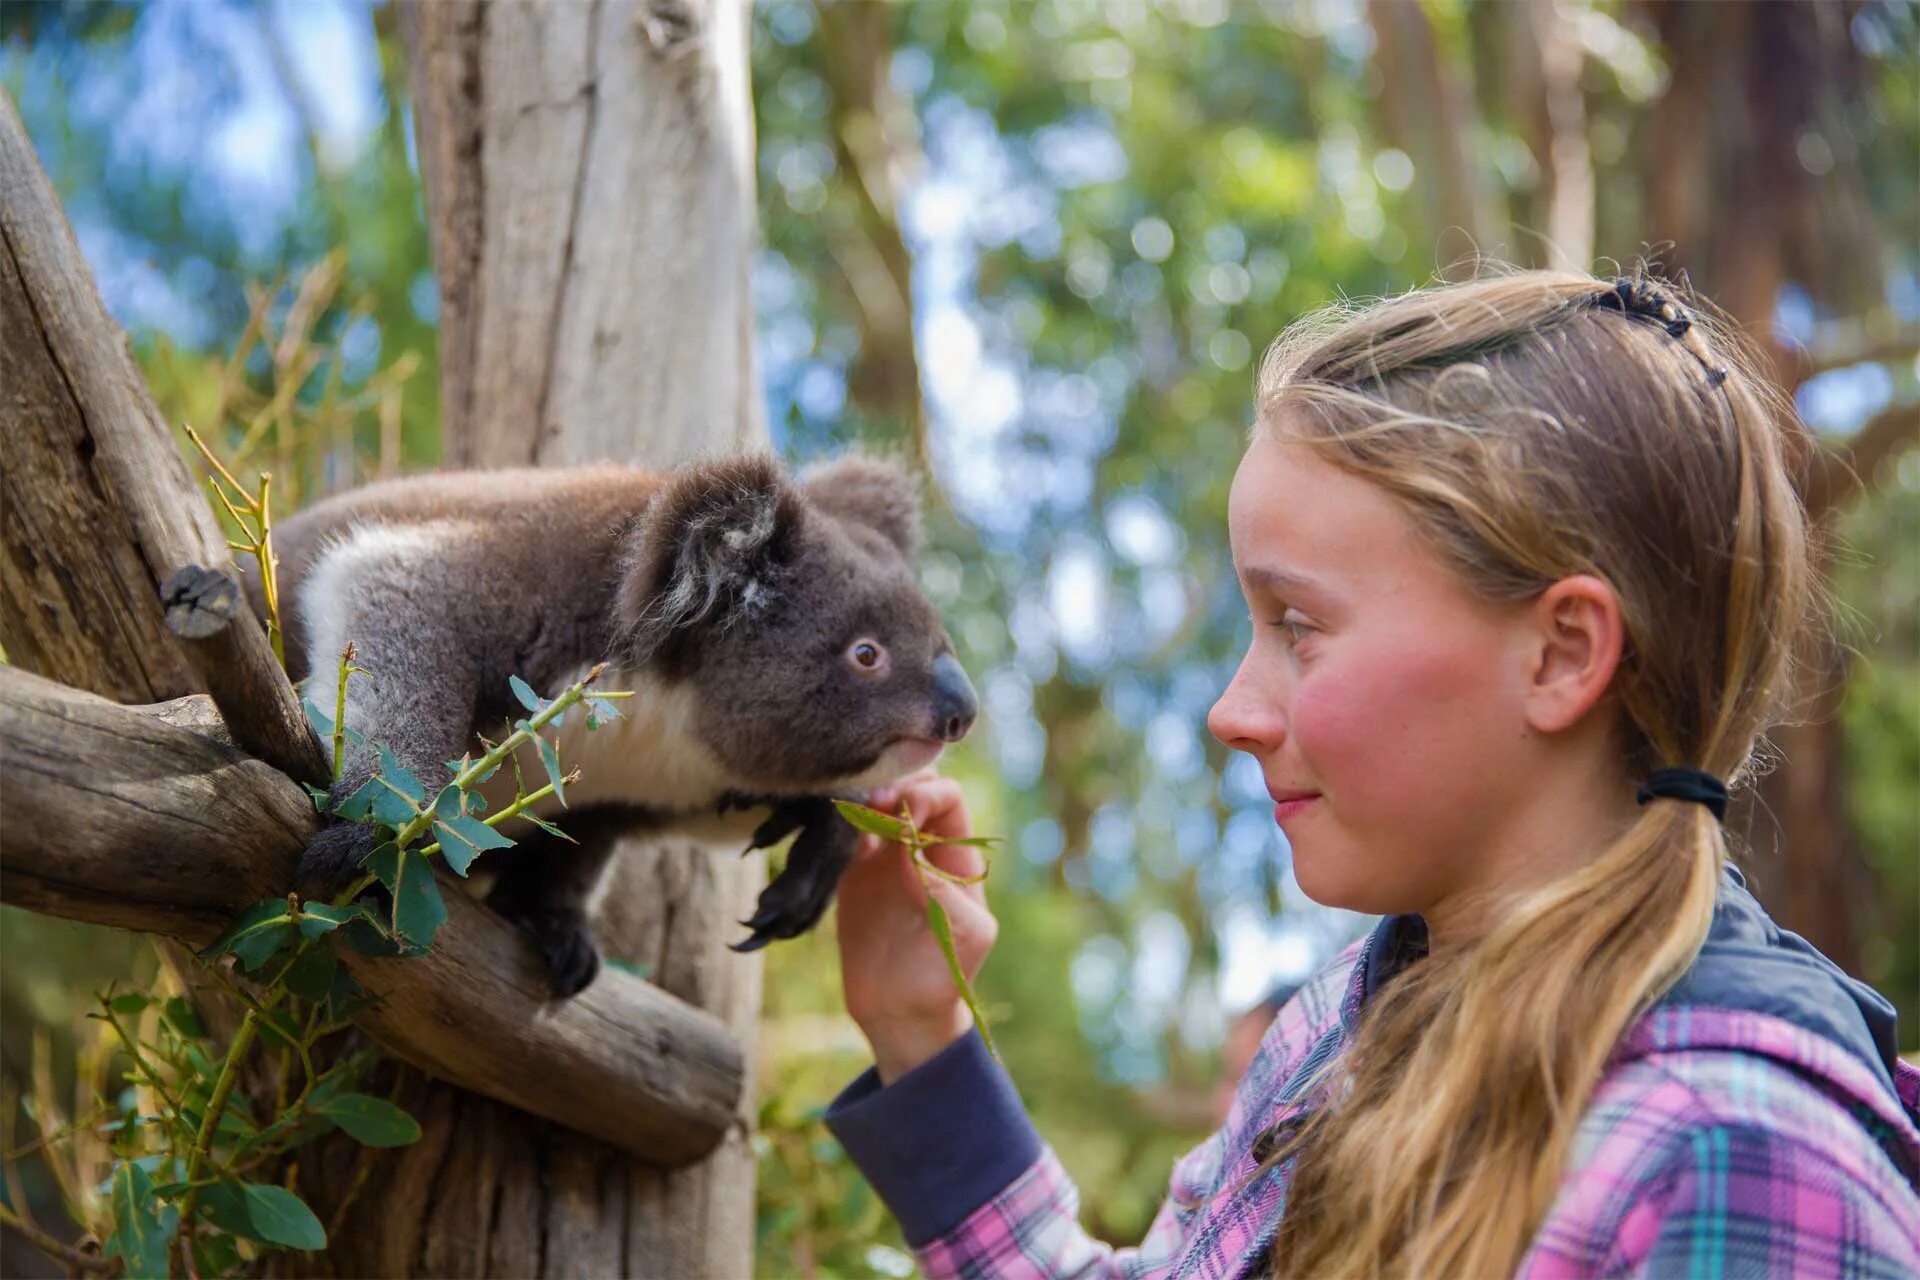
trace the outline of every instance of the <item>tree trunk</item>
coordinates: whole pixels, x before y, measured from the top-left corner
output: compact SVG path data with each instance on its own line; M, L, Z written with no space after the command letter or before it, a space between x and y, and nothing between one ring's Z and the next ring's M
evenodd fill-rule
M660 466L766 444L753 365L749 273L753 223L753 152L743 0L612 0L544 6L433 0L402 9L441 303L445 459L454 466L554 465L606 458ZM733 1126L709 1158L669 1171L470 1093L425 1080L408 1080L400 1099L423 1125L423 1141L378 1163L346 1213L330 1259L343 1275L748 1276L753 1265L752 1087L750 1079ZM636 962L663 989L716 1014L735 1030L749 1064L760 995L760 960L725 950L764 879L764 861L705 848L635 844L623 849L596 930L608 954ZM314 1180L335 1190L354 1181L343 1164Z

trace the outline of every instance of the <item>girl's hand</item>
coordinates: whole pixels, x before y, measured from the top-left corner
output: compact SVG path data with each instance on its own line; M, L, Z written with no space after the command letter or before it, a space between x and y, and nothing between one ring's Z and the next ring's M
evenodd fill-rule
M972 1028L972 1017L960 996L926 915L929 889L947 913L959 962L972 981L997 936L997 924L986 904L983 884L959 886L929 875L925 889L908 847L863 834L838 889L837 929L846 1006L872 1048L881 1082L888 1083L930 1059ZM875 792L868 803L874 809L897 816L904 801L920 832L962 839L973 833L959 784L948 778L922 774ZM930 862L964 878L982 875L985 861L977 848L937 844L926 850Z

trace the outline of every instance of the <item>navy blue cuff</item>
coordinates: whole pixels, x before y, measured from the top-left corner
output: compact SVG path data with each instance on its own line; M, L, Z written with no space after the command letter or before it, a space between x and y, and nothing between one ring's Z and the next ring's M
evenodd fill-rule
M826 1111L825 1123L901 1224L907 1242L916 1248L947 1233L1011 1183L1039 1157L1043 1146L1006 1072L991 1058L976 1028L926 1062L883 1088L874 1069L866 1071L835 1098Z

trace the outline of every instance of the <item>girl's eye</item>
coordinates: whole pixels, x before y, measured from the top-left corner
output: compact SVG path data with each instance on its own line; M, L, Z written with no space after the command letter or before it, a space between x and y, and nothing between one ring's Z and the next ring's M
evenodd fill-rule
M1296 648L1309 636L1314 633L1315 628L1290 612L1275 624L1281 631L1289 648Z
M854 642L847 651L848 660L862 673L874 673L880 671L886 663L886 650L875 641L864 638Z

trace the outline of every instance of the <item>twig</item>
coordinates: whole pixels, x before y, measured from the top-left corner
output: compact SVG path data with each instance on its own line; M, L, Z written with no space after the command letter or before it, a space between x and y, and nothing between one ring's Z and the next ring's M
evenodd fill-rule
M4 1205L0 1205L0 1221L21 1234L50 1257L57 1259L80 1271L103 1275L117 1274L121 1265L121 1259L107 1259L65 1243L20 1216Z

